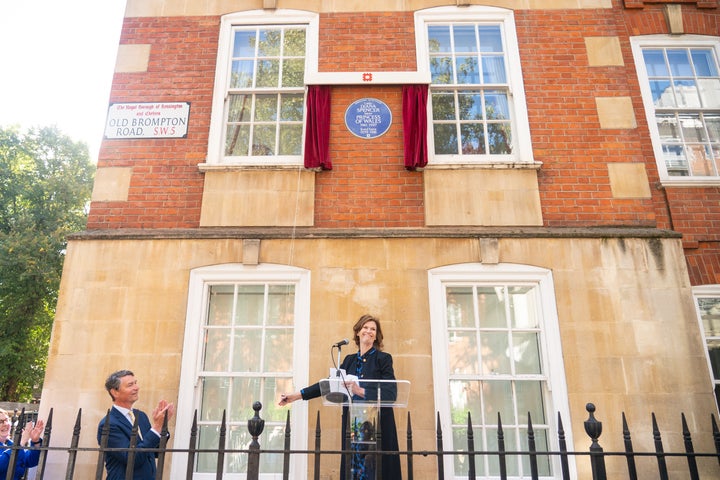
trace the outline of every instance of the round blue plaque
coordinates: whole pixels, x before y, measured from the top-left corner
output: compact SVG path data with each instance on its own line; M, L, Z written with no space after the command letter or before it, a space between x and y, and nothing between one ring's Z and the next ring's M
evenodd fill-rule
M377 99L371 98L363 98L356 101L349 105L345 113L345 121L347 129L356 136L367 139L377 138L387 132L392 122L392 114L388 106L383 102Z

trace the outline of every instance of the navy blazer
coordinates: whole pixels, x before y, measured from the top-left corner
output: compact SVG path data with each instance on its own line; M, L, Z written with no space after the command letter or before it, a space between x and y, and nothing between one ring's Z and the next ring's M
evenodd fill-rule
M27 469L37 466L39 462L40 450L34 450L18 449L16 459L15 472L13 478L14 480L18 480L22 479ZM10 460L11 448L1 450L0 455L0 480L5 480ZM12 441L8 440L6 444L8 446L14 445ZM41 441L34 445L39 445L43 442Z
M107 448L129 448L132 425L127 417L113 406L110 410L109 419L110 425ZM133 480L154 480L156 476L156 452L136 451L133 476ZM105 463L108 475L106 480L124 480L126 472L128 453L120 451L108 451L105 455ZM138 437L137 448L155 448L159 446L160 437L151 430L151 424L147 415L140 410L132 409L138 422L138 429L142 434L142 440ZM99 423L97 436L98 444L100 444L106 416Z

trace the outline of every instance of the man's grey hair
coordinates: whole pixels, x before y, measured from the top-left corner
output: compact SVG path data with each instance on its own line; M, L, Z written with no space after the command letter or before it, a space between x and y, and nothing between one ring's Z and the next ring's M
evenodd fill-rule
M108 392L113 400L115 400L111 392L112 389L119 389L121 385L121 378L128 376L134 376L133 372L129 370L120 370L110 374L105 383L105 387Z

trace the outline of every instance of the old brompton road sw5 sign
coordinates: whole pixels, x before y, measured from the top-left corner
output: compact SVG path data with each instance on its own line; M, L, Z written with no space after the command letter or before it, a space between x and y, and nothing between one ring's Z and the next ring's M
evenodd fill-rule
M190 102L168 102L166 103L116 103L109 106L105 130L105 139L171 138L186 138L190 107Z
M369 139L377 138L387 132L392 122L392 114L388 106L383 102L377 99L371 98L365 98L354 101L348 108L345 113L345 120L346 126L350 132L359 137Z

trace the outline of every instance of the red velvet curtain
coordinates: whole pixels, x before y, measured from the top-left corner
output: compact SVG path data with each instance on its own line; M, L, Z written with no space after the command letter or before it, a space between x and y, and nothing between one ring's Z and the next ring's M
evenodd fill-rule
M425 167L428 161L427 142L427 107L428 85L425 84L421 85L404 85L402 92L403 125L404 145L404 160L405 168L409 170L414 170Z
M330 86L326 85L309 85L307 94L306 131L304 161L305 168L312 169L332 170L332 165L329 156L330 114Z

